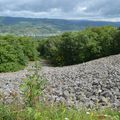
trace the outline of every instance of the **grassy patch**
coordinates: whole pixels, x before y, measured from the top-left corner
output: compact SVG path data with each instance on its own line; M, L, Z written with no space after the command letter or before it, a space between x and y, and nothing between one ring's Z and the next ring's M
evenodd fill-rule
M0 107L0 120L120 120L120 112L116 110L109 109L99 110L100 111L96 110L79 109L71 108L67 108L66 106L62 105L54 105L40 104L35 107L31 107L19 106L13 105L9 106L1 104Z

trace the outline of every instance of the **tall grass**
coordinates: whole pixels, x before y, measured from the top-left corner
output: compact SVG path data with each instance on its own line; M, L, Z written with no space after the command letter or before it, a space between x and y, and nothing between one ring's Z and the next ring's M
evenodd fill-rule
M109 109L99 110L100 111L94 110L81 109L69 108L65 107L67 106L61 105L49 105L44 103L42 103L37 106L38 107L28 107L20 105L18 106L10 105L6 105L0 104L0 120L120 120L120 112L116 110Z

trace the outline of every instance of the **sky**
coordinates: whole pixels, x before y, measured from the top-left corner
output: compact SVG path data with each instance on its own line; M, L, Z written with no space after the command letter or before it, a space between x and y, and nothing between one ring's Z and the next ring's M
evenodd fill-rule
M97 20L116 21L120 21L120 0L0 0L0 16L9 16L18 17L43 18L49 18L66 19L88 19Z

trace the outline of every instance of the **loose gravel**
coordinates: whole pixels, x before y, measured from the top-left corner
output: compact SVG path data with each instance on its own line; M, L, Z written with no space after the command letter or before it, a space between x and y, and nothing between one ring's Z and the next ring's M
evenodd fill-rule
M102 107L106 106L120 108L120 54L116 55L99 59L84 63L76 65L61 67L57 67L43 66L41 72L40 70L40 75L42 72L42 75L46 77L48 81L48 83L44 91L44 100L45 100L51 103L55 102L56 103L65 103L69 106L75 105L76 107L83 106L91 108L94 107ZM30 63L29 67L24 70L22 70L18 72L10 73L0 73L0 89L1 93L4 93L4 102L12 102L11 92L12 93L17 93L19 96L18 100L22 99L19 91L19 86L22 82L22 79L26 77L26 75L31 73L27 70L29 69L33 69L34 67L34 63Z

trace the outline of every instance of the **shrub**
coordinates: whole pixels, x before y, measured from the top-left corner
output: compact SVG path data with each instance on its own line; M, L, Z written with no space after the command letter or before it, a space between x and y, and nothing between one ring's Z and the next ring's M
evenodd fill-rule
M68 32L64 33L60 36L58 38L54 39L49 38L49 39L42 43L40 51L42 53L41 55L48 59L55 65L60 66L67 65L71 65L80 63L95 59L115 54L120 53L120 30L115 27L107 26L103 26L105 27L98 27L88 28L82 31L78 32Z
M39 42L39 46L38 51L40 52L40 56L41 56L46 59L50 60L50 62L54 64L54 65L59 64L58 61L59 60L55 60L59 57L58 51L58 48L61 41L60 37L62 36L55 36L53 37L49 37L48 39L44 39ZM60 63L61 65L61 60Z
M98 42L98 46L100 46L101 47L100 52L100 57L107 56L113 54L115 54L113 50L112 52L113 46L113 45L115 42L115 36L118 30L114 27L108 26L107 27L103 27L95 28L90 29L91 31L97 34L97 38L96 41ZM116 49L118 48L113 48Z
M28 75L28 77L23 80L23 84L20 86L21 90L22 94L23 92L24 98L24 102L27 107L36 107L40 101L40 98L38 97L42 96L43 92L43 91L45 88L47 80L44 79L42 75L41 77L39 74L39 72L41 69L38 62L36 62L35 69L36 70L34 70L32 75Z
M27 65L29 59L31 61L37 60L39 55L37 49L37 42L33 41L32 38L24 37L17 37L9 35L5 36L0 36L0 72L4 72L15 71L22 69Z
M120 29L118 29L114 37L114 39L111 44L112 44L112 49L111 49L113 52L113 54L117 54L120 53Z
M57 60L63 65L78 63L81 61L83 60L81 59L80 61L79 56L80 51L81 53L82 47L82 42L83 41L79 42L79 38L78 40L76 34L70 33L64 33L61 38L61 43L59 45L58 49L59 57L58 55L59 59L55 59Z
M16 71L20 69L24 68L24 67L27 63L27 58L24 54L22 49L22 45L21 47L20 44L15 42L11 43L5 40L0 40L0 44L1 42L0 47L0 72Z
M37 50L37 42L31 38L29 37L19 37L18 40L23 47L24 54L28 57L30 61L34 61L38 59L39 54Z

